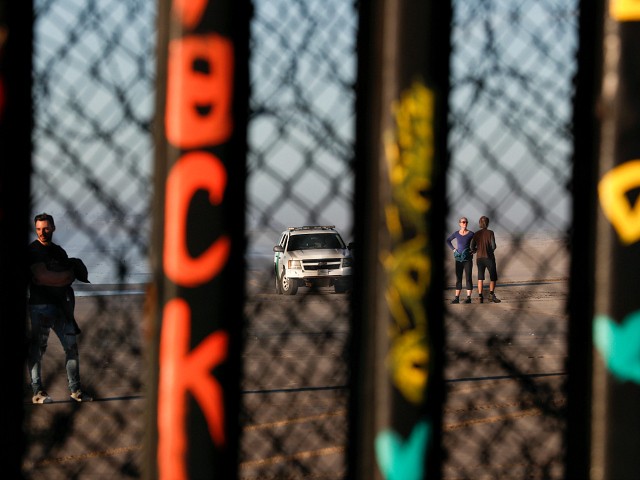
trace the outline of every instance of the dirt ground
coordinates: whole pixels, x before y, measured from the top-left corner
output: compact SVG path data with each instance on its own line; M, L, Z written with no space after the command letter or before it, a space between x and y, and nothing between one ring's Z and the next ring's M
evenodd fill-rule
M453 293L452 260L446 264L448 282L442 298L447 307L445 348L448 361L445 373L447 396L443 420L443 447L446 453L442 478L562 478L562 446L566 343L567 255L563 244L547 239L532 239L521 245L498 238L497 260L500 277L496 291L501 304L478 304L475 290L473 304L449 305ZM346 364L349 329L349 295L336 295L329 289L295 297L277 296L266 276L250 278L245 337L239 477L245 480L285 478L345 478L348 431L349 372ZM22 463L25 479L142 478L145 459L145 428L149 421L146 399L147 368L143 338L144 286L129 286L127 292L112 286L92 286L112 294L95 296L89 292L77 298L77 316L84 333L80 336L81 370L85 389L95 397L95 402L79 405L69 401L59 342L52 335L44 369L46 387L56 402L48 405L32 405L26 381L24 396L27 449Z

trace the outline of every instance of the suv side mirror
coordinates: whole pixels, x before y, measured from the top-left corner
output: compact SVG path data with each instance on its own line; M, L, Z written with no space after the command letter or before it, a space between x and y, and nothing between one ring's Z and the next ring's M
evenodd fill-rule
M280 245L276 245L273 247L273 251L276 252L284 252L284 248Z
M348 245L348 249L351 250L355 248L355 244L354 242L350 242Z

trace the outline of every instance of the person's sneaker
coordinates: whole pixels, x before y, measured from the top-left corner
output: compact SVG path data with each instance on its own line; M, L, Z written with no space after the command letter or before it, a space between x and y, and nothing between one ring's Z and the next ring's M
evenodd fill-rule
M467 296L464 302L466 304L470 304L471 302L471 297Z
M480 295L479 296L479 303L483 303L484 302L484 298L482 294Z
M459 304L460 302L459 303L459 299L460 298L456 297L451 301L451 304Z
M78 402L89 402L93 400L93 398L88 395L80 390L78 390L74 392L71 392L70 397L74 400Z
M495 295L496 294L490 294L490 301L494 303L501 303L501 300L498 299Z
M53 402L52 398L48 395L46 391L40 390L32 397L32 403L35 404L42 404L51 403Z

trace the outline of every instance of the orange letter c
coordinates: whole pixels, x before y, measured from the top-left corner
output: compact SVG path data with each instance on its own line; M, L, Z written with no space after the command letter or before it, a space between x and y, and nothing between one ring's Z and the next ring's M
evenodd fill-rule
M196 191L203 189L209 192L209 197L212 204L217 205L221 203L226 185L227 178L224 166L217 157L209 153L199 151L183 155L175 164L167 177L165 207L165 240L163 257L165 274L175 283L187 287L193 287L206 282L218 274L227 261L230 249L230 239L227 235L220 236L200 257L194 258L189 253L186 242L186 222L190 201Z

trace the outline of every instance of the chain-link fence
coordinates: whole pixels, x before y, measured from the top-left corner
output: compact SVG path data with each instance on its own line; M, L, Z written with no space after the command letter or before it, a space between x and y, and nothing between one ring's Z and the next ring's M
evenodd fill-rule
M565 426L564 417L567 343L568 241L571 203L570 185L572 147L571 126L573 82L577 67L578 2L568 1L523 2L519 1L454 1L450 95L451 129L449 138L452 160L448 176L449 215L446 222L450 233L459 229L459 217L467 216L470 230L479 231L478 220L483 214L490 219L489 228L495 232L498 281L494 291L501 304L479 305L478 274L474 259L472 305L464 305L466 285L463 278L459 305L450 305L446 318L447 348L445 375L449 391L444 420L445 478L562 478ZM454 297L454 259L446 248L448 289L445 294L447 303ZM485 304L489 302L489 274L483 283Z
M34 103L35 115L32 202L34 212L48 211L56 218L58 242L81 254L87 249L96 263L87 266L101 276L92 278L93 283L112 283L143 281L148 241L150 199L152 192L150 177L153 154L153 145L150 129L154 108L155 54L155 2L147 0L102 2L62 0L35 1L36 19L34 30Z
M100 2L67 0L38 0L34 3L36 18L34 29L34 105L32 213L52 213L57 226L53 241L63 246L71 257L81 257L88 267L91 284L75 283L76 318L83 332L79 337L81 388L96 400L79 408L70 403L62 348L52 332L43 365L44 387L55 403L48 405L31 405L31 387L24 382L26 449L22 467L26 478L139 478L141 474L145 368L142 337L142 307L149 271L147 263L152 185L150 176L153 154L151 127L154 109L155 77L156 2L146 0Z
M577 39L577 3L571 0L537 1L453 1L451 118L448 228L454 231L459 216L467 216L474 228L480 215L488 215L497 237L500 305L451 305L446 316L448 399L444 417L445 478L560 478L563 468L564 359L566 355L566 234L569 227L571 138L569 128ZM81 407L58 401L46 410L30 404L31 392L25 389L27 446L23 468L27 478L134 478L141 477L145 371L142 316L144 285L150 276L147 261L153 144L151 134L155 75L156 1L37 0L36 4L34 98L35 104L33 212L51 212L57 220L56 241L88 263L92 284L77 286L77 316L81 325L80 352L84 387L99 400ZM247 292L243 358L240 478L344 478L347 468L349 373L347 349L350 330L350 297L326 288L301 288L295 297L276 294L272 248L289 225L335 225L347 242L352 241L352 225L359 217L352 204L357 14L355 2L347 0L254 1L250 66L252 87L247 188ZM45 374L53 400L67 400L62 354L52 336L45 360ZM452 297L453 273L447 250L447 303ZM501 309L510 321L498 322L489 308Z
M248 228L249 232L248 271L249 294L247 298L243 386L244 398L240 478L343 478L346 472L348 381L347 350L350 320L349 297L326 288L300 288L296 296L276 295L272 248L280 241L282 231L290 226L313 225L335 225L347 243L352 240L352 214L354 122L355 46L357 20L353 1L279 1L257 3L252 25L251 76L252 86L248 191Z

